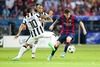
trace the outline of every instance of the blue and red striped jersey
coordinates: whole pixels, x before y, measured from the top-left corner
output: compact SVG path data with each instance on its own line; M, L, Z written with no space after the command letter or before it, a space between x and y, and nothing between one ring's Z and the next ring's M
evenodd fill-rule
M74 15L70 15L70 18L67 19L63 13L58 20L62 25L61 33L70 34L70 33L73 34L75 33L75 24L76 22L80 23L80 19L79 19L75 16Z

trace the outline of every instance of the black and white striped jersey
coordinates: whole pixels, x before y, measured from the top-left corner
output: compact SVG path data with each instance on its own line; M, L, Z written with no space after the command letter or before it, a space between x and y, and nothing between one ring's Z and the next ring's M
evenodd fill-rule
M31 35L33 36L31 37L35 37L43 33L44 33L44 29L39 19L36 15L35 13L29 13L27 17L26 15L23 20L23 24L26 24L29 30Z
M39 13L40 12L35 12L36 15L39 19L41 15L49 15L45 12Z
M45 12L42 12L43 15L49 15Z
M39 16L44 15L49 15L45 12L39 13L40 12L35 12L36 16L40 19L38 20L41 20L41 17ZM41 22L42 26L44 27L45 24Z

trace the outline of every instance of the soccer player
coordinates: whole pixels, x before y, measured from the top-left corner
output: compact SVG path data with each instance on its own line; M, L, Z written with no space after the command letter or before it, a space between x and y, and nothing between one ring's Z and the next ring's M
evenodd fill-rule
M75 24L76 22L79 23L82 28L84 35L86 35L86 33L87 33L83 23L82 21L73 15L70 14L70 11L67 7L64 11L64 15L63 13L58 20L62 25L61 34L57 41L57 43L53 46L54 45L49 46L52 48L52 51L50 55L47 59L47 60L51 60L57 50L61 43L62 44L65 40L66 43L66 47L65 45L64 53L60 56L63 57L64 57L66 53L68 47L71 43L71 41L74 37L75 33L74 29L75 31ZM53 29L54 25L53 23L50 27L51 31Z
M29 14L28 15L24 17L23 22L21 25L21 27L19 29L18 34L14 37L17 38L18 38L21 32L25 27L26 24L30 32L30 35L26 41L26 43L21 47L17 57L16 57L11 60L16 60L14 61L19 60L20 60L21 57L27 49L27 46L31 45L37 41L38 41L39 38L44 36L44 29L39 19L34 12L34 11L30 6L27 10L27 11Z
M50 16L54 15L53 14L53 12L51 10L48 15L46 12L43 12L43 6L38 4L37 6L36 4L36 8L35 12L36 16L40 19L42 19L42 21L41 21L43 28L45 25L45 23L49 22L53 22L52 18ZM52 41L47 44L51 45L49 44L55 44L56 40L55 34L52 32L48 32L44 31L44 35L46 35L42 38L50 38L51 40ZM34 46L31 48L33 49L32 54L32 58L35 58L35 54L37 46L36 44L39 42L36 42ZM47 34L48 34L48 35L47 36Z
M32 13L29 12L33 12L35 14L36 17L35 19L38 19L37 23L36 21L33 21L33 24L32 23L30 23L32 26L37 25L38 21L41 25L40 29L34 29L35 31L33 31L34 35L32 35L33 36L35 35L36 36L36 35L38 36L37 34L40 34L40 30L42 30L43 34L40 37L37 38L34 37L34 42L30 44L27 44L27 43L24 45L26 47L25 50L22 50L23 47L20 49L18 56L14 58L12 60L20 60L21 57L24 53L25 52L30 49L30 47L32 48L32 58L34 58L35 57L36 47L37 46L36 44L37 44L38 41L38 38L42 38L42 37L51 37L52 38L52 37L55 38L55 37L52 36L54 34L50 32L49 34L45 32L44 32L43 26L42 26L42 23L45 23L40 21L40 18L37 17L37 14L35 13L32 8L29 8L27 10L29 14L28 14L29 15L24 18L23 23L21 25L19 29L18 34L15 36L15 38L18 38L22 30L25 30L26 29L26 25L28 26L29 30L30 30L30 27L31 29L35 27L31 27L29 24L26 24L26 22L28 23L30 19L29 18L32 18L32 16L31 17ZM30 34L32 34L32 32L30 31ZM52 39L53 43L55 42ZM29 42L30 42L28 39ZM31 41L32 42L32 40ZM30 15L31 14L31 15ZM33 15L34 16L34 15ZM27 18L28 17L28 18ZM41 19L42 20L42 19ZM28 22L27 22L28 21ZM25 23L24 22L25 22ZM29 25L29 26L28 26ZM48 35L47 34L48 34ZM52 35L51 34L52 34ZM31 36L31 35L30 35ZM46 35L47 35L47 36ZM30 39L30 38L29 38ZM52 42L51 43L52 43Z

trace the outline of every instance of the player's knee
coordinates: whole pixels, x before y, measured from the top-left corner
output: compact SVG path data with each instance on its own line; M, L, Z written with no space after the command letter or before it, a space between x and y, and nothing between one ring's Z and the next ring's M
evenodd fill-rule
M38 43L38 40L37 40L33 43L36 44Z
M32 45L28 46L31 48L32 48Z
M23 47L27 48L29 45L30 44L27 44L23 45Z
M71 37L67 37L67 40L65 41L69 42L73 39Z
M24 44L23 47L27 48L26 44L25 46Z
M61 43L58 41L57 42L56 46L59 47Z

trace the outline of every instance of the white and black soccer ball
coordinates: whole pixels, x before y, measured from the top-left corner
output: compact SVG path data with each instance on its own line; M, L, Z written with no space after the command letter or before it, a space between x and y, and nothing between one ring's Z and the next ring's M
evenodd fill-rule
M74 53L75 51L75 47L73 45L69 45L67 51L70 53Z

